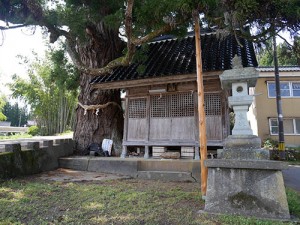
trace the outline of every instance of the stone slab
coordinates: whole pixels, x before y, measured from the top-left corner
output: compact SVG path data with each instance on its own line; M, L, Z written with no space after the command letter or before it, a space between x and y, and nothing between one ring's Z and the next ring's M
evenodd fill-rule
M191 182L195 182L197 181L193 178L191 173L189 172L182 172L164 171L138 171L138 173L137 178L142 179L160 180L165 181L172 181Z
M98 172L104 172L117 174L128 175L132 177L136 177L137 176L138 166L138 161L136 160L123 160L119 158L111 160L107 160L106 158L97 157L94 157L90 158L88 166L87 171Z
M149 159L147 160L140 160L138 163L138 170L141 171L169 171L186 172L190 172L193 166L194 160L181 160L165 159L155 160Z
M227 149L257 149L261 148L261 139L258 137L254 135L229 135L224 141L224 148Z
M270 155L269 150L261 149L221 149L219 150L218 151L218 158L221 159L229 159L248 160L268 160L270 159Z
M229 90L230 90L232 86L231 84L234 83L243 82L247 82L248 86L251 87L255 87L258 76L258 71L253 67L247 67L243 68L238 68L234 69L226 70L219 76L221 81L222 89Z
M234 168L244 169L261 170L280 170L287 169L288 167L288 163L279 161L263 160L244 160L224 159L208 159L204 161L205 166L210 168L225 168L229 169Z
M231 214L236 215L250 216L262 218L283 219L290 219L283 178L281 171L271 170L266 170L222 168L208 168L208 181L205 207L204 211L211 213Z
M59 167L76 170L85 171L87 170L89 162L89 158L85 157L64 157L59 159Z
M195 160L161 160L137 158L129 158L123 159L115 157L98 157L84 156L80 157L76 156L69 157L65 157L60 159L60 167L64 168L82 170L93 172L98 172L118 174L129 176L134 178L138 177L138 174L146 179L148 179L144 172L151 171L151 177L154 179L168 179L174 181L182 181L184 180L192 182L200 182L200 162ZM73 158L75 162L71 162ZM80 166L80 163L85 164ZM162 173L163 170L166 174Z

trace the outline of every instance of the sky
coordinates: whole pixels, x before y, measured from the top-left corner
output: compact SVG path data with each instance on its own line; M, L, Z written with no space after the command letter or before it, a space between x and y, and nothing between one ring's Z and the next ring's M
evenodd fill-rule
M34 34L32 34L25 28L20 29L5 30L1 34L0 30L0 94L9 95L9 91L5 84L11 82L11 75L16 74L22 76L26 76L26 70L24 66L19 64L20 61L17 57L17 55L22 55L27 57L33 59L32 51L36 52L39 56L44 57L44 53L47 48L47 39L44 39L40 28L37 28Z

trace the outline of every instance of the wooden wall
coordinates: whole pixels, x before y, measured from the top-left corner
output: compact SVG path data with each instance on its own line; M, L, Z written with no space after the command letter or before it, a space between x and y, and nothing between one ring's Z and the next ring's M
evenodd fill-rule
M196 82L184 82L186 83L168 84L130 88L126 91L126 110L125 120L124 145L177 145L182 146L186 145L195 146L199 146L198 137L198 121L197 98L197 87ZM228 116L227 109L227 103L225 94L221 90L220 84L219 80L209 80L204 83L205 87L205 91L207 131L207 135L208 145L222 145L222 141L228 134L228 124L224 118ZM158 92L153 93L149 90L155 90Z

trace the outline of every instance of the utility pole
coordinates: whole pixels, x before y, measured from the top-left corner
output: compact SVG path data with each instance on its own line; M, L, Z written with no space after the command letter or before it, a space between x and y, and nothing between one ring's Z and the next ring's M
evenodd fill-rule
M276 97L277 112L278 118L278 136L279 140L278 143L278 147L280 159L285 159L285 147L284 134L283 119L282 104L280 86L280 80L279 75L278 60L277 53L276 38L276 34L274 30L273 37L273 53L274 65L275 77Z
M200 155L201 178L201 192L203 197L205 198L206 194L207 184L208 168L204 166L204 160L207 159L207 150L206 127L206 122L204 104L204 89L203 82L202 67L201 44L200 33L199 18L199 14L197 10L193 10L193 17L195 24L195 34L196 56L197 83L198 103L198 110L199 132Z

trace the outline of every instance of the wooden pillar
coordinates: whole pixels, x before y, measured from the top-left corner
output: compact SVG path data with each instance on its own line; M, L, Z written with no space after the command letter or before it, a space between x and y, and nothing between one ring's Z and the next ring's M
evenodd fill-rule
M199 137L200 151L201 181L201 192L203 197L206 196L207 182L207 177L208 171L207 167L204 166L204 161L207 157L207 151L206 128L206 122L204 106L204 90L203 81L202 68L201 45L200 33L199 18L199 14L196 10L193 12L193 16L195 24L195 34L196 56L197 76L198 104L198 108L199 130Z

